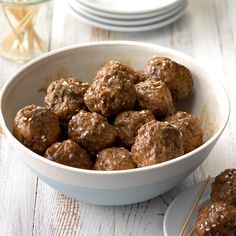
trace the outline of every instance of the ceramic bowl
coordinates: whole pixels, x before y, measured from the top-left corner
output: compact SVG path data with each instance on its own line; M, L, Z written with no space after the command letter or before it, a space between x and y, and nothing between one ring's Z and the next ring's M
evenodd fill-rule
M171 49L151 44L119 41L87 43L55 50L39 57L27 64L8 80L1 91L0 104L1 111L0 118L2 128L19 155L38 177L53 188L66 195L84 202L106 205L119 205L135 203L153 198L169 190L190 174L208 155L219 138L227 123L230 109L228 98L225 91L216 78L211 76L194 60L188 56ZM194 87L191 96L179 105L181 109L196 115L201 119L204 136L204 144L189 153L177 158L163 163L136 169L116 171L98 171L78 169L53 162L33 152L21 144L12 134L13 120L17 111L25 105L33 104L42 105L45 94L45 89L50 82L64 76L75 76L81 80L91 82L97 70L108 60L118 60L140 70L154 54L160 56L168 57L186 66L191 70L194 81Z

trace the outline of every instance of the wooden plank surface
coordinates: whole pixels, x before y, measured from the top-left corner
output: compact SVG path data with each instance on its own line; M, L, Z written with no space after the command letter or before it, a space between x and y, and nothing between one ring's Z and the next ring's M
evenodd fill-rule
M236 76L236 1L232 0L197 0L191 0L183 17L173 24L160 29L147 32L130 33L114 32L91 27L77 20L67 11L65 1L54 1L52 28L50 45L52 49L83 42L106 40L132 40L149 42L173 48L194 57L218 79L224 84L231 101L231 116L228 126L209 156L199 168L182 183L169 192L157 198L141 203L127 206L111 207L98 206L75 201L57 192L36 178L22 161L17 158L17 154L7 141L5 136L1 133L0 172L0 235L76 235L95 235L108 236L113 235L117 236L124 235L163 235L162 225L165 212L169 204L180 191L211 174L213 176L228 167L236 167L235 149L236 137L236 106L234 102L236 98L234 89L236 84L235 80ZM0 59L0 86L21 66L20 65Z

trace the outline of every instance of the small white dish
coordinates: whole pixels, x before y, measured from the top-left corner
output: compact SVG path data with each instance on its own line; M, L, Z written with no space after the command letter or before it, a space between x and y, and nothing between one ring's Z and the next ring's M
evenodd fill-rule
M178 235L187 217L193 206L199 192L202 187L204 181L201 181L179 194L172 202L168 208L164 218L163 226L164 236L174 236ZM212 178L209 182L196 208L189 222L188 223L184 233L187 236L195 226L197 216L200 209L203 205L210 201L211 185L211 184L214 180L214 178Z
M77 0L80 2L86 5L91 8L112 13L125 14L137 14L150 12L154 12L160 10L167 9L177 4L183 0L144 0L146 1L140 0Z
M106 24L95 20L82 14L82 13L77 11L69 5L68 6L68 7L72 14L78 19L90 25L108 30L114 31L127 32L136 32L152 30L163 27L170 24L174 22L178 19L184 14L185 10L185 8L184 8L175 14L173 16L166 19L149 24L144 25L128 26L123 26L110 24Z
M66 0L74 3L78 9L79 8L91 14L102 17L117 19L126 20L132 19L133 20L148 18L156 16L165 14L168 12L173 10L181 5L185 4L189 1L187 0L183 0L174 5L173 5L168 8L161 9L156 11L143 13L131 14L125 14L110 12L108 12L92 8L88 6L77 0Z
M93 20L96 21L106 24L110 24L118 26L139 26L143 25L150 24L170 18L185 8L187 3L184 1L178 6L172 10L160 15L157 15L155 16L142 19L115 19L115 17L111 18L99 16L92 14L81 8L77 5L77 1L75 0L69 0L67 1L71 8L72 8L80 14Z

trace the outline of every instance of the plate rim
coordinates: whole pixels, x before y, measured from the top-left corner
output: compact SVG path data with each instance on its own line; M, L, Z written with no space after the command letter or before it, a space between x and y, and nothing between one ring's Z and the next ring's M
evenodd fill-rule
M66 0L69 1L74 1L79 7L88 12L91 14L97 15L103 17L112 18L116 17L118 19L128 20L131 19L140 19L152 17L158 15L164 14L167 12L172 10L182 4L187 3L188 3L188 0L183 0L174 6L171 7L167 9L164 9L156 11L144 13L130 14L126 14L118 13L108 12L90 7L84 4L84 3L77 0Z
M100 28L112 31L123 32L135 32L148 31L156 29L161 28L175 22L176 21L184 15L186 8L186 7L181 10L172 16L172 17L165 20L159 21L149 24L138 26L120 26L105 24L97 21L91 20L93 19L88 19L88 17L82 16L83 15L77 13L69 4L68 7L71 12L74 16L75 17L80 20L87 24Z
M95 21L101 22L103 24L109 24L117 26L132 27L150 24L160 21L162 21L167 20L167 19L172 17L187 7L187 2L185 1L180 5L172 10L160 15L158 15L141 19L118 19L99 16L88 12L84 10L78 6L74 5L76 1L77 0L67 0L67 4L77 12Z
M87 6L91 8L96 9L100 11L118 14L127 15L134 15L142 13L143 14L152 12L156 12L160 10L168 9L169 7L177 5L184 0L172 0L172 2L161 7L157 7L157 6L148 10L149 9L143 10L139 10L128 12L129 11L124 11L116 9L110 9L107 7L103 7L98 4L91 2L93 1L83 0L76 0L81 3L82 3Z

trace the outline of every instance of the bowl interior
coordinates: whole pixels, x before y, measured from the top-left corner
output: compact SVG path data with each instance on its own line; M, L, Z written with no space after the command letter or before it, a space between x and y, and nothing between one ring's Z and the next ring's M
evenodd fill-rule
M190 69L192 73L194 81L194 88L190 97L186 101L176 104L179 108L196 115L200 117L204 131L204 140L206 141L216 133L226 123L229 111L228 99L223 88L216 79L211 77L197 64L189 57L173 50L157 46L135 43L111 43L91 44L64 49L55 51L40 57L27 65L12 78L4 88L2 92L1 108L3 119L8 129L11 131L14 117L17 111L25 105L34 104L42 105L46 89L49 83L54 80L65 76L78 77L81 81L91 82L96 72L103 64L109 60L118 60L138 70L142 69L148 60L154 55L163 56L168 57L184 65Z

